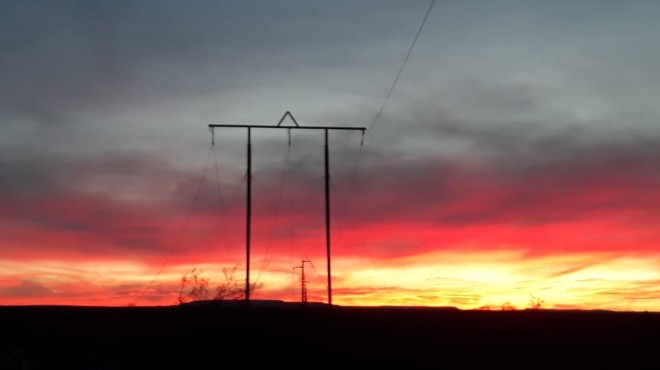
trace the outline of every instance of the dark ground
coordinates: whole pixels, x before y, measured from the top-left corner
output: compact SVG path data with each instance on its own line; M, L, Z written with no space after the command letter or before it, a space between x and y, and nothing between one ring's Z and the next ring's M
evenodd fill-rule
M660 369L660 313L636 312L527 310L523 311L471 311L443 308L392 307L388 308L334 306L252 301L248 310L242 301L232 302L163 307L0 306L0 364L3 369L39 369L216 369L233 367L377 369L381 368L482 369Z

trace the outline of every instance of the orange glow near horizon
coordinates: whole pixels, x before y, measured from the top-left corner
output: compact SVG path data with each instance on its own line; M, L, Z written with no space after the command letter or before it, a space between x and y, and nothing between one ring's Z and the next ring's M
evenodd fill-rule
M366 259L336 257L333 261L333 304L361 306L395 305L400 306L451 306L463 309L500 309L504 307L529 308L536 302L543 308L570 309L603 309L621 311L660 311L660 256L632 257L603 253L559 254L529 258L514 250L483 252L435 252L378 262ZM119 261L111 262L69 263L65 261L38 261L23 263L3 261L0 265L0 289L4 292L3 305L103 305L110 306L143 305L171 305L176 303L181 277L194 268L204 271L202 276L209 278L211 285L222 283L221 267L229 264L182 264L168 267L155 277L153 267ZM253 260L252 282L262 282L264 287L252 293L252 299L300 300L300 270L294 271L286 258L271 257L268 269L258 270L263 260ZM307 265L306 276L309 301L327 302L325 260L319 260L313 268ZM245 271L238 268L235 277L244 285Z
M463 309L528 307L641 311L660 311L660 231L652 224L660 197L640 185L612 182L601 191L590 193L591 188L571 182L558 189L550 170L534 177L533 191L521 191L532 180L506 176L496 179L469 168L446 166L430 172L422 165L412 172L430 176L413 180L423 188L419 194L408 190L408 180L398 183L386 166L364 179L376 184L356 199L337 197L332 232L333 304L364 306L451 306ZM0 298L4 305L60 304L65 305L176 305L183 275L194 269L203 270L212 287L223 282L222 268L235 266L238 286L245 277L245 214L241 204L219 210L217 190L210 185L201 192L202 210L192 214L184 231L180 225L194 193L194 181L181 182L173 182L176 204L117 200L103 203L97 194L78 192L33 197L5 197L4 204L15 221L1 223ZM294 269L303 259L314 261L306 270L309 301L327 302L325 241L322 206L276 198L263 183L255 200L252 238L251 281L264 284L251 298L300 301L300 270ZM306 196L317 191L297 189ZM302 183L309 180L300 174Z

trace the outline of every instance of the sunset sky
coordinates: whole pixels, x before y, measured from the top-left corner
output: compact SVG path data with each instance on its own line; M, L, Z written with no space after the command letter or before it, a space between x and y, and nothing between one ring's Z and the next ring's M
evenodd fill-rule
M660 1L534 1L436 1L386 105L377 115L431 3L425 0L245 1L5 1L0 7L0 304L135 305L175 305L182 275L198 268L213 286L224 282L222 269L236 266L236 280L245 279L246 130L231 128L215 129L213 146L209 123L274 124L289 110L300 125L368 127L364 139L358 131L330 132L333 304L455 306L463 309L515 307L523 309L538 301L546 308L660 311L660 48ZM253 130L253 158L251 280L263 285L251 298L300 301L301 260L311 260L305 267L309 300L327 302L324 208L323 133L292 129L290 143L287 130Z

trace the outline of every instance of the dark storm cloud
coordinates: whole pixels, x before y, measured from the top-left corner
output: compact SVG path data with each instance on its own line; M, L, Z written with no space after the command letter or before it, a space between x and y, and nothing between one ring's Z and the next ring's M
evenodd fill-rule
M594 122L573 122L566 116L562 122L554 122L539 115L539 121L475 121L457 117L460 112L426 101L413 105L408 118L415 123L415 129L387 126L393 140L387 143L371 141L361 151L357 141L349 154L348 146L333 154L343 159L332 171L334 211L338 222L360 223L393 220L400 222L436 222L440 225L465 226L469 225L511 223L530 226L590 219L597 220L602 216L615 217L621 222L640 222L656 213L654 206L660 201L653 190L660 184L660 170L656 169L660 158L660 137L656 129L627 124L619 128ZM322 194L322 157L309 157L306 166L292 160L289 169L275 167L257 174L261 182L256 198L265 192L271 197L258 202L264 212L276 210L279 200L274 190L284 187L286 196L293 194L318 200ZM523 110L537 110L545 104L534 89L522 88L512 90L484 89L478 93L484 101L496 100L500 116ZM309 203L294 212L312 215L323 205L319 203ZM397 117L390 115L386 119L395 123ZM462 144L455 150L455 142Z
M152 156L136 153L120 153L76 161L50 163L39 160L35 161L3 162L0 168L0 198L3 204L0 210L0 217L6 227L4 234L6 241L14 241L10 245L20 253L24 243L32 241L34 245L30 252L35 253L43 248L54 251L77 250L82 253L102 252L114 248L153 250L165 248L162 236L164 219L163 210L172 210L173 205L172 198L178 183L185 181L188 176L196 176Z
M365 164L354 173L351 166L337 168L332 174L333 223L343 230L349 224L357 229L392 222L398 225L398 235L382 235L383 243L376 243L380 249L403 254L421 246L405 225L435 225L439 227L460 227L507 225L528 228L586 220L606 220L627 226L628 237L644 238L647 220L656 218L660 200L654 190L660 185L660 172L656 169L660 156L655 146L642 147L620 143L583 148L580 156L558 156L552 161L538 162L515 156L514 166L498 157L485 157L479 161L455 155L411 156L388 155L365 147ZM14 241L20 252L22 243L30 243L35 246L30 253L71 250L80 253L116 253L122 251L162 253L171 246L170 238L189 213L205 227L216 226L203 232L210 235L235 232L243 228L245 185L242 171L223 167L217 169L210 160L204 174L200 169L180 168L156 156L137 153L116 153L72 162L4 162L0 168L0 194L3 206L0 210L6 229L3 233L6 242ZM254 217L262 235L278 229L277 219L286 213L285 219L294 220L297 229L321 227L323 212L323 173L320 166L296 166L297 161L317 160L298 158L287 165L255 171L254 198ZM479 137L480 131L457 131L468 137Z
M48 297L56 294L54 291L43 285L38 282L25 279L22 279L18 284L10 286L6 286L0 287L0 297Z
M118 153L106 153L89 158L72 159L31 157L27 156L19 159L0 160L0 194L10 197L38 197L44 194L53 194L77 191L82 182L97 180L115 181L117 185L127 186L126 181L147 181L156 186L161 178L174 177L178 170L171 164L151 154L135 152L122 152ZM148 173L156 178L140 176ZM105 182L105 186L113 184Z
M160 248L158 234L165 214L183 219L196 198L196 215L213 216L218 210L218 199L233 204L224 210L242 221L242 204L235 194L241 193L244 157L232 168L222 165L219 191L214 167L210 167L201 186L199 170L174 166L175 148L167 147L161 157L129 152L94 153L84 159L78 152L96 132L80 133L82 127L121 124L102 113L174 98L182 104L208 93L225 93L287 81L283 91L309 79L325 82L335 79L332 70L346 68L366 77L341 91L388 86L389 79L375 80L366 71L397 63L379 59L380 47L406 39L396 46L401 58L412 32L410 20L418 21L425 4L406 6L409 2L290 2L123 1L103 3L10 1L2 4L0 43L4 51L0 59L0 111L13 128L52 123L72 124L77 132L58 131L45 144L66 144L78 158L38 157L25 147L0 162L0 196L4 201L1 215L12 224L27 223L52 232L104 235L106 241L143 249ZM605 127L626 115L617 111L581 121L568 111L556 112L547 107L565 92L574 90L570 84L553 91L539 81L516 85L480 81L468 63L480 58L496 66L499 57L528 66L528 49L508 55L509 27L495 30L504 52L457 55L469 66L450 70L460 76L458 83L427 74L434 66L407 70L408 76L423 76L424 81L407 80L415 89L397 90L364 149L358 149L358 140L344 136L333 147L333 199L338 222L351 222L356 225L388 221L460 226L494 223L540 224L570 220L601 212L623 210L655 215L650 206L659 204L652 190L659 183L655 164L659 158L657 130L629 123L616 130ZM303 219L320 215L323 191L321 141L301 145L295 137L293 155L283 164L285 142L265 139L255 144L255 204L259 217L275 217L281 210L281 194L303 198L288 210ZM450 33L425 34L416 55L431 56L434 46L459 34L471 42L470 31L486 36L479 19L488 11L480 8L468 13L469 23L450 22ZM350 100L340 113L344 118L357 115L369 104ZM161 123L155 115L130 126L150 133ZM404 237L392 249L414 248ZM604 91L614 91L610 80L598 86ZM544 33L533 42L565 34ZM568 69L573 59L557 56ZM606 68L590 78L599 79L611 69ZM313 97L317 90L306 91L305 97ZM465 48L479 51L480 43ZM13 131L0 139L9 142ZM639 114L655 117L648 109ZM491 26L501 18L488 18ZM563 8L553 15L561 19Z
M642 219L656 213L655 206L660 200L654 190L660 183L660 173L657 169L660 153L656 149L638 147L632 144L581 149L581 155L567 156L548 163L526 162L527 158L517 158L517 166L486 158L478 162L460 157L439 156L396 161L364 169L353 189L358 195L350 196L340 190L335 195L341 204L343 197L350 210L342 214L350 220L383 220L387 219L429 221L435 220L438 224L457 225L510 222L527 224L561 222L599 216L599 212L621 215L624 219L630 216L627 212L637 212Z
M374 3L335 2L331 5L298 1L281 2L261 1L244 2L176 1L117 1L109 2L65 1L56 3L44 1L9 1L2 5L0 41L3 50L0 67L3 71L0 87L0 109L4 115L48 123L55 122L63 123L73 120L79 112L102 110L131 105L138 101L143 104L168 97L187 97L208 93L228 92L232 89L263 84L275 72L296 75L308 68L356 66L362 57L355 45L368 45L376 39L385 39L396 34L392 26L400 26L411 14L406 8L397 14L393 9L401 4L387 2L373 8Z
M429 124L427 128L434 136L439 147L450 145L452 141L459 141L467 146L466 155L474 157L479 156L496 160L500 166L531 166L552 163L571 162L573 158L580 162L593 162L613 160L617 158L636 158L642 160L652 158L657 154L656 146L660 139L660 133L653 129L639 129L623 127L616 129L602 128L579 124L559 124L555 127L551 123L529 122L498 122L478 123L461 120L445 116L440 111L436 116L439 120Z
M38 193L46 189L64 186L61 182L58 175L61 165L61 163L30 160L0 160L0 194L11 197Z
M537 84L491 83L478 83L474 81L463 81L447 86L445 91L431 90L418 95L410 94L400 98L401 109L385 114L383 121L372 129L380 139L372 147L388 148L391 153L403 155L410 158L436 155L484 161L490 161L492 166L504 169L511 167L525 168L554 163L608 160L615 158L653 158L656 145L660 140L660 131L639 116L653 114L651 105L642 106L637 117L628 115L629 108L613 104L599 111L590 105L569 102L558 108L554 105L561 91L554 91ZM579 110L591 111L591 117L580 117ZM615 100L608 96L596 96L591 99ZM614 88L611 84L608 91Z

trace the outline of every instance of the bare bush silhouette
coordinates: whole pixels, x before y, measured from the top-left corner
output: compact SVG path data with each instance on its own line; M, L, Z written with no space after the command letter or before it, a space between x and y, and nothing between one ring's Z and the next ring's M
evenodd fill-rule
M537 297L533 295L531 295L529 306L530 309L541 309L544 302L544 301Z
M508 301L502 304L500 308L503 311L511 311L516 310L516 307Z
M209 299L209 294L208 287L210 283L209 278L201 277L203 270L194 268L188 273L184 274L181 278L181 285L178 298L178 304Z
M236 279L235 275L238 265L230 267L224 267L222 270L224 282L215 287L214 292L210 288L211 285L210 278L201 275L205 272L200 269L194 268L188 273L182 275L180 290L177 300L178 304L204 300L239 300L245 298L245 280ZM251 292L261 289L263 285L262 283L251 283L249 288Z

